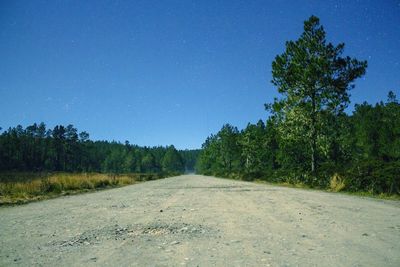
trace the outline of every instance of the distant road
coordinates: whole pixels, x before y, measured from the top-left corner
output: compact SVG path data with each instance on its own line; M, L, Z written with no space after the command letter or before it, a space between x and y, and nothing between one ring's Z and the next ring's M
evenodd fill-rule
M34 265L55 266L182 266L376 266L400 266L400 202L360 198L347 195L272 186L192 175L184 175L115 189L60 198L20 206L0 208L0 266L30 266Z

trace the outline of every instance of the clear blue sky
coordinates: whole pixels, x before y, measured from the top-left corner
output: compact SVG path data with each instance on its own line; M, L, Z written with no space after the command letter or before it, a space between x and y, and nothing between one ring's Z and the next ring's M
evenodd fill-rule
M207 136L218 131L223 124L228 122L243 129L247 123L268 118L262 104L272 101L277 93L271 82L271 63L276 55L284 52L284 41L296 39L301 34L304 20L313 14L319 17L327 32L328 40L334 43L346 42L345 55L368 60L369 66L365 77L356 82L356 89L352 91L352 104L364 101L373 103L385 99L390 89L400 96L400 1L390 1L188 1L26 1L2 0L0 4L0 126L6 128L20 124L24 126L43 121L50 127L60 124L74 124L80 131L87 130L92 139L126 141L141 145L174 145L179 148L199 148Z

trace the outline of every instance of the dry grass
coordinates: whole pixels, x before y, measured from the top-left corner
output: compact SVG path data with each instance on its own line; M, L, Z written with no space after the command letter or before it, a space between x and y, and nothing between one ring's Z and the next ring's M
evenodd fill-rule
M98 189L122 186L137 183L135 182L157 179L162 177L161 175L149 174L136 174L114 175L95 173L58 173L50 174L28 173L2 173L0 176L0 205L5 204L18 204L63 195L90 191Z
M339 175L338 174L334 174L331 179L330 182L330 190L334 192L339 192L343 190L346 186L345 184L345 180Z

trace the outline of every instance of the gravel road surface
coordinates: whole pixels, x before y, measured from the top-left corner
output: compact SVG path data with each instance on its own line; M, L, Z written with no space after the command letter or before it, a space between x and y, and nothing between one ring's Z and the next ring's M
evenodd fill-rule
M128 186L121 188L59 198L17 206L0 208L0 266L187 266L400 266L400 202L363 198L346 195L265 185L194 175L186 175Z

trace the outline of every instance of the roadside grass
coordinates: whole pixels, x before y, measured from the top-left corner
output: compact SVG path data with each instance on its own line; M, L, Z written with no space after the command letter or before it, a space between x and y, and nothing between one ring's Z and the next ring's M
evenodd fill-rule
M258 179L249 182L252 182L260 184L269 184L267 185L282 187L295 188L309 190L317 190L321 191L321 189L311 187L303 183L298 183L292 184L294 183L280 182L269 182L264 180Z
M376 198L378 199L391 200L400 201L400 195L399 195L391 194L393 195L381 193L382 194L374 194L370 192L356 192L342 191L339 193L350 195L362 197Z
M274 186L303 189L303 190L322 191L332 193L344 194L353 196L364 197L379 199L400 201L400 195L392 194L393 195L385 194L374 194L371 192L354 192L342 190L337 190L336 188L332 189L328 189L311 187L305 184L301 183L292 184L290 183L284 183L270 182L263 180L256 179L253 182L261 184L267 184L273 186Z
M279 181L267 179L265 176L261 178L254 178L254 176L242 175L237 173L225 174L207 173L203 175L209 175L220 178L225 179L236 180L253 183L266 184L273 186L287 187L292 188L297 188L305 190L322 191L332 193L337 193L355 196L364 197L387 200L391 200L400 201L400 194L377 193L372 191L355 191L348 187L346 179L339 175L340 174L335 174L330 178L329 183L326 187L318 186L311 186L298 180L294 179L290 181Z
M44 199L53 198L58 196L74 194L109 188L119 187L144 181L153 180L175 175L177 174L140 174L136 173L119 175L115 174L89 173L35 173L13 172L0 173L0 205L21 204Z

